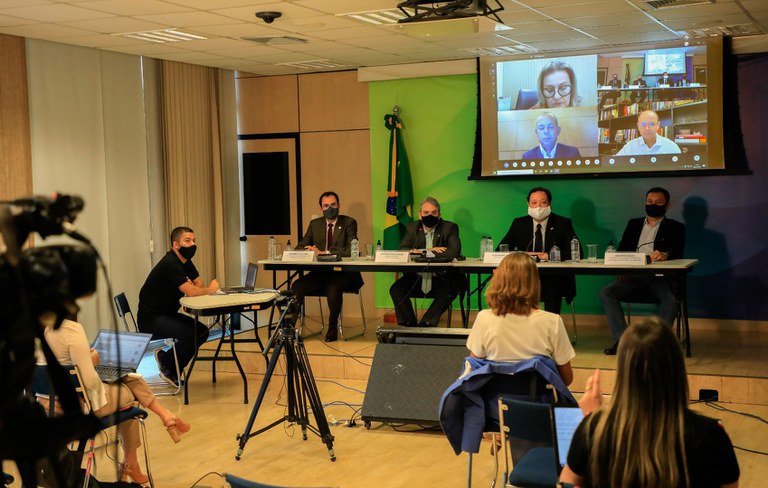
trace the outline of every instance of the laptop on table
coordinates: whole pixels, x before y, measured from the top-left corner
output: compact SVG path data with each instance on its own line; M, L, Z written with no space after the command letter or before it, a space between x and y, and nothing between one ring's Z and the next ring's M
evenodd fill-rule
M135 373L145 353L152 338L152 334L118 331L102 329L98 334L92 346L100 355L100 363L94 368L102 381L106 383L114 383L131 373Z
M253 292L256 286L256 279L258 271L258 265L253 263L249 263L248 266L246 275L245 284L241 286L226 287L221 289L220 291L226 294L242 293Z

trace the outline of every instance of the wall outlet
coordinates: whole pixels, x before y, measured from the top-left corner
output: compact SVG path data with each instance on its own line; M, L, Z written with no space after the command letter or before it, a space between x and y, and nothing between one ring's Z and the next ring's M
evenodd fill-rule
M719 395L718 391L713 389L699 389L699 401L718 401Z

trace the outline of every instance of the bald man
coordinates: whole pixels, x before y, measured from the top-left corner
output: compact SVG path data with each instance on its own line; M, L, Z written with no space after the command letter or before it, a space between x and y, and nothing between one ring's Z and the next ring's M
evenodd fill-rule
M553 113L547 112L538 117L536 123L535 132L539 142L538 146L526 152L522 155L522 159L536 159L557 158L580 157L580 153L577 147L557 143L557 139L561 131L557 118Z
M627 142L617 154L617 156L636 155L677 154L681 153L679 146L671 140L658 134L658 130L660 126L658 114L654 111L648 110L639 114L637 124L638 131L641 136Z

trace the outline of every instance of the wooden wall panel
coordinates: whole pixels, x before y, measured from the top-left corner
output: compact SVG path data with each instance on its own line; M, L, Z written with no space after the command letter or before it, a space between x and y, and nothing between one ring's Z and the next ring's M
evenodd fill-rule
M356 71L311 74L299 75L300 124L300 132L328 131L369 128L368 110L368 84L358 82Z
M286 76L237 78L236 82L238 123L238 135L252 134L294 133L299 131L297 80L295 74Z
M25 41L24 38L0 34L0 200L11 199L31 194L32 188L30 123L29 114Z

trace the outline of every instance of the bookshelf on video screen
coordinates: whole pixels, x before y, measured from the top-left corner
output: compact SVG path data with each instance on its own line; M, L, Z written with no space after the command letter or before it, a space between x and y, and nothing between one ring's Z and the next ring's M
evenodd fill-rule
M473 169L473 176L483 178L661 172L717 171L725 169L723 141L722 76L723 49L721 40L702 41L586 54L536 56L525 59L480 58L480 77L482 157Z

